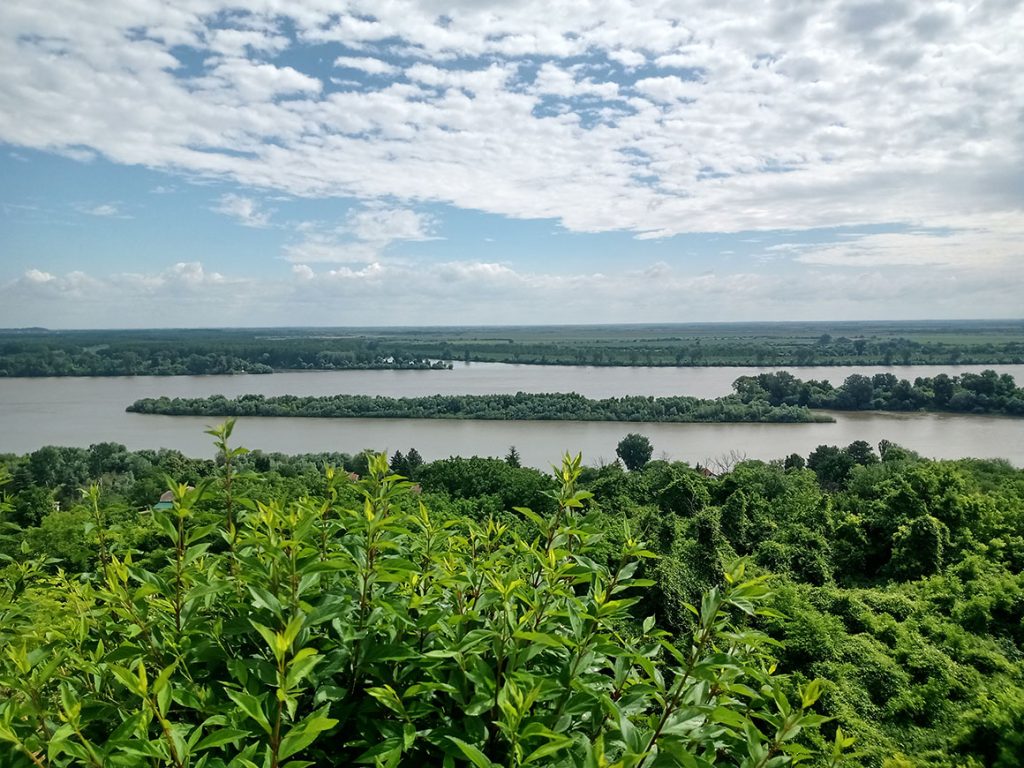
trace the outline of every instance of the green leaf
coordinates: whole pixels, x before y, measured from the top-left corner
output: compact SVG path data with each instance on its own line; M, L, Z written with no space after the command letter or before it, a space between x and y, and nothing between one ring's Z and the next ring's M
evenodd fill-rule
M365 691L386 707L402 717L406 717L406 712L403 703L398 695L390 685L386 685L382 687L375 687L367 688Z
M293 689L307 677L313 669L322 659L313 648L303 648L293 657L289 663L286 679L286 685L289 690Z
M532 752L523 760L523 764L527 764L548 756L555 754L567 748L573 743L571 739L562 737L539 747Z
M221 728L209 734L200 741L196 746L196 750L210 749L222 746L226 744L235 742L242 738L250 735L250 732L242 730L230 728Z
M475 746L453 736L446 737L456 745L471 762L479 768L493 768L494 764L484 755L484 753Z
M531 631L516 631L513 636L517 639L533 642L553 648L565 648L566 644L562 638L550 634Z
M541 517L530 509L525 507L514 507L513 509L521 514L542 529L545 527L545 522Z
M176 659L172 664L164 668L153 682L152 687L153 692L159 694L162 689L168 684L170 678L177 666L178 663Z
M328 711L325 707L301 721L289 730L282 740L279 751L279 758L284 759L306 748L323 732L332 728L339 722L335 719L324 717L322 713Z
M244 692L238 692L227 690L226 693L242 710L248 717L256 721L268 735L272 733L272 729L266 715L263 711L261 701L252 695Z
M801 707L805 709L809 708L817 701L821 694L823 687L823 681L819 679L814 679L800 689L801 703Z
M746 718L739 713L731 709L719 706L715 708L709 715L709 720L742 729L746 723Z

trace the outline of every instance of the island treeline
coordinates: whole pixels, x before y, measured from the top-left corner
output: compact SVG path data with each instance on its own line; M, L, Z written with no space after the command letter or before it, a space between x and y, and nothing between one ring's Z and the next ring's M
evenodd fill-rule
M742 402L750 404L765 403L775 406L802 406L813 409L854 410L911 411L917 410L1024 416L1024 389L1017 387L1013 375L986 370L979 373L964 373L958 376L940 374L934 377L918 377L912 382L889 373L880 373L870 376L855 374L847 377L842 385L835 387L829 381L814 380L802 381L785 371L740 377L732 386Z
M890 374L851 375L838 387L820 380L801 381L786 371L739 378L733 383L734 394L714 399L636 396L590 399L576 393L518 393L514 395L440 395L400 398L363 395L304 396L269 396L250 394L230 399L220 395L202 398L141 398L127 407L128 412L178 416L250 416L283 417L605 421L658 422L736 422L791 423L828 422L834 419L811 409L907 411L933 411L1024 416L1024 390L1016 386L1013 376L988 370L978 374L966 373L960 376L918 377L913 383Z
M296 455L238 451L219 426L217 460L192 459L173 451L130 451L109 442L83 449L48 447L27 456L0 456L0 708L0 763L11 768L122 765L231 764L240 754L256 765L299 760L326 767L356 764L588 766L628 758L637 765L779 765L804 756L806 765L876 768L1017 768L1024 739L1024 471L994 460L927 461L893 443L820 446L807 457L734 463L715 474L679 463L648 461L628 472L619 463L590 468L568 459L553 475L515 466L514 458L453 458L423 462L414 448L387 461L379 453ZM166 509L152 509L170 479L174 488ZM390 474L406 472L415 487ZM658 760L641 757L653 745Z
M738 366L944 364L1024 363L1024 322L1014 321L914 323L791 323L637 326L556 326L487 328L263 329L104 331L0 331L0 376L72 376L267 373L277 370L329 370L359 368L417 368L442 365L441 361L462 361L601 366Z
M513 395L440 395L398 398L362 395L304 396L268 396L251 394L229 399L221 395L203 398L146 398L135 401L125 410L136 413L181 416L225 416L444 419L657 422L744 422L799 423L832 421L831 417L811 413L806 407L795 405L773 405L765 400L742 401L736 394L711 400L689 397L659 397L631 396L591 400L577 393L549 393L533 394L520 392Z

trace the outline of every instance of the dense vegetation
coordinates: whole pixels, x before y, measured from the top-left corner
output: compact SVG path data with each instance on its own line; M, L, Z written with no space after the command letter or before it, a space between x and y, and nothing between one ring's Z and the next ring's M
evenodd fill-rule
M388 418L515 420L639 421L644 422L788 422L832 421L828 416L815 415L803 406L773 405L763 399L744 402L734 395L711 400L688 397L661 397L631 396L602 399L590 399L578 394L530 394L521 392L514 395L442 395L400 398L361 395L307 396L268 396L251 394L231 399L220 396L201 398L146 398L137 400L126 408L130 412L147 414L209 416L282 416L352 418L357 417Z
M628 421L639 422L748 422L799 423L833 420L828 416L813 413L808 409L911 411L918 410L1024 416L1024 390L1017 387L1012 376L988 370L978 374L966 373L960 376L918 377L913 383L883 372L870 377L854 373L837 387L826 381L801 381L785 371L741 377L734 382L735 394L714 399L632 396L592 400L578 394L444 395L404 398L358 395L268 397L252 394L230 399L218 395L204 398L148 398L135 401L126 410L146 414L205 416L268 416L526 420Z
M0 752L7 766L253 766L442 765L681 766L726 764L757 768L793 764L819 753L835 766L849 742L839 729L830 751L797 741L827 719L810 711L822 692L821 680L799 684L777 674L769 638L736 618L766 616L764 577L745 581L742 562L725 573L726 585L708 589L681 638L634 614L652 581L635 576L643 561L656 557L621 524L609 550L591 494L578 488L580 462L566 457L542 512L518 508L520 532L494 518L432 515L424 505L410 506L411 484L392 474L385 455L368 458L368 477L356 483L328 468L317 480L324 495L286 501L246 496L234 464L245 452L228 446L231 424L214 430L224 463L219 491L208 505L210 484L176 485L170 510L151 510L147 516L158 546L138 550L119 536L123 526L108 519L99 484L85 492L89 524L78 531L96 546L78 577L59 567L57 558L27 558L28 544L0 577L0 637L9 651L0 663Z
M959 376L940 374L932 378L918 377L912 383L888 373L880 373L870 377L858 374L848 376L841 386L835 387L827 381L801 381L785 371L741 377L732 386L744 403L797 406L842 410L865 410L908 411L919 410L987 414L1024 415L1024 389L1017 387L1013 376L986 370L979 374L965 373Z
M569 462L554 476L514 466L514 459L453 458L424 464L415 450L395 454L390 463L418 484L409 488L371 454L294 456L221 450L217 461L189 459L171 451L130 452L112 443L85 449L50 448L0 461L9 476L0 549L9 561L0 577L0 742L2 765L175 765L270 765L300 758L322 765L347 765L360 755L376 764L602 765L586 744L627 765L769 765L807 749L814 765L827 764L837 727L856 738L854 764L876 768L1018 767L1024 735L1024 472L998 460L925 461L892 443L854 443L772 463L742 462L716 478L679 463L649 462L629 473L617 464L584 469ZM821 679L817 712L835 719L781 740L787 718L805 716ZM157 499L166 473L177 483L174 506L165 513L139 512ZM668 710L657 759L640 757ZM747 558L746 576L721 577L737 557Z
M459 360L543 364L632 366L785 365L995 364L1024 362L1024 321L979 321L975 322L772 323L641 326L561 326L478 328L274 329L106 331L0 331L0 376L38 376L263 373L279 370L427 367L431 361Z
M319 338L265 338L249 332L229 331L90 331L82 332L0 333L0 376L103 376L249 374L269 374L277 370L422 369L443 369L451 366L401 348L383 350L374 342L339 343Z

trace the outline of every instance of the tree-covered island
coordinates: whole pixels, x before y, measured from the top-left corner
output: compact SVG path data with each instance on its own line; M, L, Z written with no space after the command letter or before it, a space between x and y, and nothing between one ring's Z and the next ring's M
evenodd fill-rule
M230 399L220 395L202 398L144 398L127 407L128 412L178 416L252 416L285 417L599 421L649 422L726 422L805 423L834 421L828 414L814 413L813 409L909 411L917 410L1024 416L1024 390L1016 386L1013 376L984 370L981 374L941 375L931 378L919 377L913 382L883 373L871 377L854 374L837 387L826 381L801 381L785 371L737 378L733 394L717 398L625 396L593 400L576 393L528 393L485 395L439 395L398 398L365 395L301 396L290 395L273 397L252 394Z
M663 422L768 422L791 423L830 422L832 417L812 413L807 407L795 405L773 405L765 401L744 403L735 395L714 399L633 396L599 399L590 399L576 393L553 393L533 394L520 392L513 395L439 395L399 398L363 395L303 396L280 396L246 395L230 399L223 396L200 398L143 398L128 406L128 412L178 416L235 416L499 420Z

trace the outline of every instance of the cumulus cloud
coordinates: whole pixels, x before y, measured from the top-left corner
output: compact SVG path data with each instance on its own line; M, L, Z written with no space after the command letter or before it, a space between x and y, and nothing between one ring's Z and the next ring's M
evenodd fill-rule
M630 68L635 68L645 64L647 60L644 54L637 51L624 49L609 51L608 56L609 58L620 63L624 66Z
M53 274L33 268L26 271L23 278L30 284L40 284L52 282L57 279Z
M233 218L244 226L256 228L263 228L268 226L270 222L270 213L262 209L260 203L253 198L231 193L221 195L213 209L214 211Z
M74 301L78 302L99 300L103 292L103 283L80 270L74 270L62 275L31 267L19 278L0 288L0 296L7 294L14 299L42 305L52 301L58 305L63 302ZM6 325L12 326L16 324L16 315L12 314Z
M334 67L355 69L373 75L388 75L397 73L399 68L380 59L371 57L359 57L343 56L335 59L334 63Z

